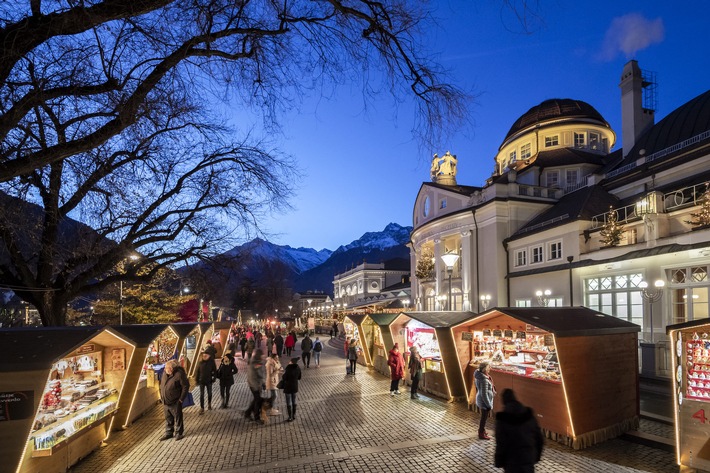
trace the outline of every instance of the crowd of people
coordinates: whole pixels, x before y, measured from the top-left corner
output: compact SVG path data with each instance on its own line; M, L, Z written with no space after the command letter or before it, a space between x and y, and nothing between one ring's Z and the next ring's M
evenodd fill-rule
M209 340L206 344L195 372L195 380L200 388L200 415L204 415L206 402L207 410L212 410L212 384L219 379L221 408L228 408L231 388L235 383L234 377L239 371L235 362L237 344L246 363L246 384L252 395L251 402L244 412L244 418L260 424L266 423L267 416L281 415L276 406L279 389L283 391L289 422L296 420L298 384L303 376L299 362L308 370L312 360L316 368L320 368L320 358L324 345L318 336L313 341L307 332L300 343L301 357L294 356L298 339L295 331L289 331L284 338L280 330L273 332L266 327L263 333L253 328L242 327L234 329L224 356L216 363L217 350ZM496 414L495 431L496 445L494 463L508 473L532 473L541 457L544 439L532 409L520 403L511 389L505 389L500 396L504 408ZM159 386L165 419L165 431L160 440L182 439L185 434L182 409L190 391L187 373L177 360L169 360ZM405 367L409 373L411 382L410 399L419 400L419 384L422 377L422 359L416 347L409 348L410 355L407 365L397 343L389 350L387 362L390 370L390 397L401 394L399 388L405 377ZM483 362L473 374L476 393L475 404L481 412L477 435L482 441L491 439L485 427L493 411L497 392L490 374L490 365ZM362 351L356 338L345 339L344 350L348 375L356 375L357 363ZM282 355L290 359L284 369L281 363ZM337 336L337 324L330 334Z

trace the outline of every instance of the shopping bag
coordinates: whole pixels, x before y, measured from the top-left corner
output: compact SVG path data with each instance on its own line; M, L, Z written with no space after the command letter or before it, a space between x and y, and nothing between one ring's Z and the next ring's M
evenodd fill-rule
M188 392L187 396L186 397L183 401L182 406L183 408L195 405L195 403L194 398L192 392Z
M351 374L351 370L350 361L348 360L346 360L346 374L349 375Z

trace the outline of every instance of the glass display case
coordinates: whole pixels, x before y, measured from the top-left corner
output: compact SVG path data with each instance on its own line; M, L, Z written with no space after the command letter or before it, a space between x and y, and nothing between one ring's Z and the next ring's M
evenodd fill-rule
M685 348L686 370L686 382L682 384L682 378L677 381L681 381L681 386L685 386L685 398L704 401L710 401L710 337L707 332L700 333L695 332L684 334L685 338L682 342ZM678 369L678 375L682 376L682 370Z

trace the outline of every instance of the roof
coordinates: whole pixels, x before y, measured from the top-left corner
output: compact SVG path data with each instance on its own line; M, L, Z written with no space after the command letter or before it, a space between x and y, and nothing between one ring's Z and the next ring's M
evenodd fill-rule
M375 314L367 314L377 325L384 326L388 326L398 317L398 313L393 314L389 313L379 313Z
M50 369L53 363L62 357L70 353L96 336L104 328L96 326L89 327L61 327L0 329L0 372L19 371L30 371L44 369Z
M513 135L533 125L562 118L577 119L592 119L600 122L605 126L609 127L609 125L599 112L593 107L587 103L582 101L571 99L549 99L533 107L516 120L508 132L503 142L505 142Z
M168 326L167 324L138 324L134 325L120 325L111 327L117 332L123 335L131 341L135 343L137 347L146 347L156 339Z
M534 165L545 168L560 166L567 166L575 164L590 164L602 166L606 163L606 156L580 149L572 148L558 148L556 149L544 150L539 152L534 162Z
M404 312L407 316L418 321L434 328L448 328L457 325L466 320L472 319L477 315L472 312L432 311L434 312L413 312Z
M481 191L483 188L479 187L460 185L446 185L433 182L423 182L422 187L427 186L438 188L444 190L454 192L463 195L468 196L472 195L476 191Z
M346 316L346 317L353 321L357 325L361 324L367 315L363 314L350 314Z
M179 337L185 337L197 327L197 323L175 323L170 325Z
M610 316L585 307L504 307L502 308L494 308L478 316L477 320L484 320L502 314L507 315L531 325L547 331L559 337L584 336L592 336L608 334L635 333L641 331L639 326L616 317Z
M710 319L706 318L701 318L703 319L694 320L682 323L671 325L666 326L666 332L669 333L674 330L679 330L697 327L705 325L710 325Z

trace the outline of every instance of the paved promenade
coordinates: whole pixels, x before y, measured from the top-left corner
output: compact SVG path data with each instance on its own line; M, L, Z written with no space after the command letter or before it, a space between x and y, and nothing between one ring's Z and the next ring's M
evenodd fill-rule
M250 472L294 473L299 472L346 473L351 472L503 472L493 466L494 440L484 441L476 439L478 415L468 410L463 403L450 404L441 400L424 396L419 400L410 400L408 393L393 397L389 395L389 378L360 366L356 376L346 376L344 360L339 342L323 350L321 369L304 369L298 395L298 411L296 422L286 422L286 415L272 416L265 426L243 419L242 413L251 396L245 382L246 364L238 359L239 372L232 392L231 409L216 409L199 416L197 406L185 410L185 439L158 441L163 432L162 406L156 406L125 431L112 433L105 446L90 455L69 471L78 473L217 472L241 473ZM619 439L615 439L581 451L576 451L548 440L537 472L678 472L673 453ZM672 428L643 420L641 429L651 431L656 435L669 436ZM276 405L286 413L282 394ZM219 390L216 384L214 405L219 406ZM199 405L199 388L193 391Z

